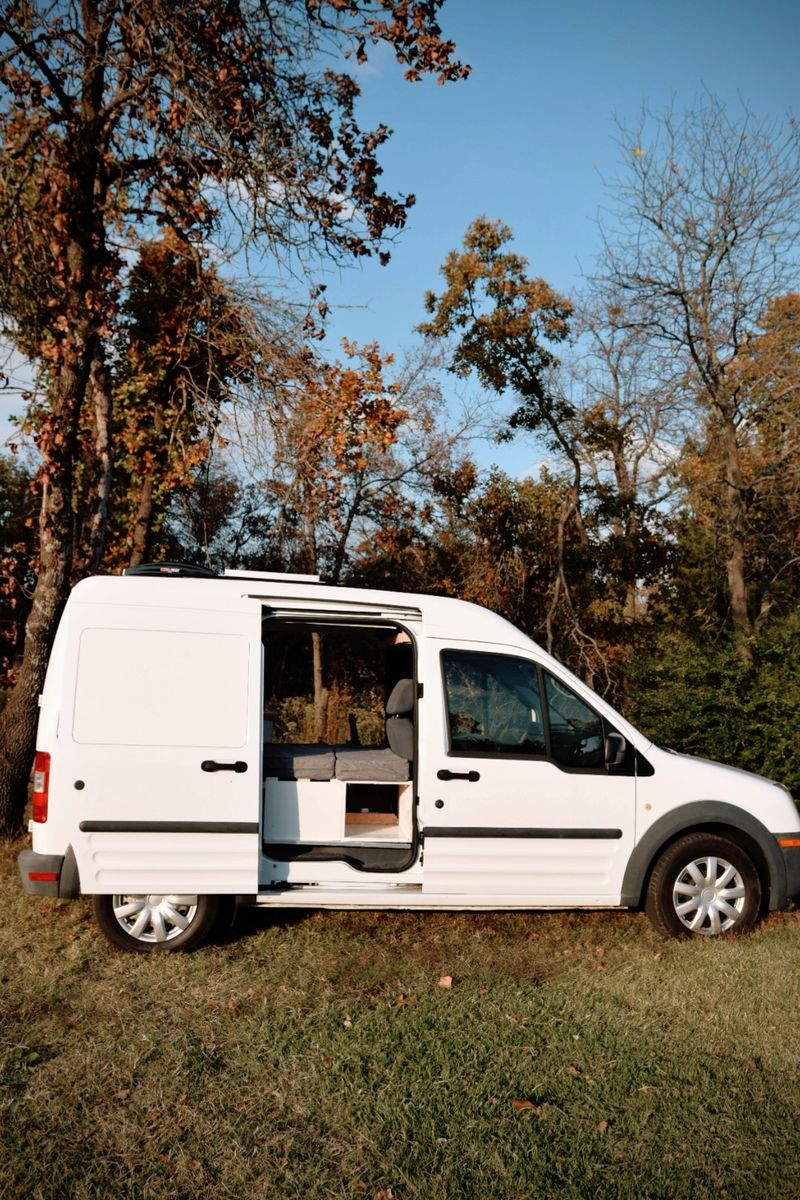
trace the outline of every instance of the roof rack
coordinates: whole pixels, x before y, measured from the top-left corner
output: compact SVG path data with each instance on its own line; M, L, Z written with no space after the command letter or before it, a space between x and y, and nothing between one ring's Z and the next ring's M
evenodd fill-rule
M320 576L316 574L303 574L274 571L269 572L229 569L223 571L223 578L236 578L246 580L264 580L276 582L286 581L291 582L320 583Z
M133 575L146 576L210 578L219 578L218 574L210 568L198 565L172 562L163 562L161 563L144 563L126 568L121 572L125 576Z
M261 581L305 583L320 583L319 574L303 574L275 571L258 571L226 569L221 574L205 566L176 562L162 562L160 563L144 563L123 569L122 574L126 576L132 575L155 577L220 578Z

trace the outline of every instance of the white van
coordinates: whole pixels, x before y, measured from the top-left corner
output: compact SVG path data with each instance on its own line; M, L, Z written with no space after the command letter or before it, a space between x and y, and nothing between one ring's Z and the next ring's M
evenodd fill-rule
M27 892L62 897L94 894L98 922L114 944L136 951L186 950L203 941L226 903L327 908L511 909L644 907L658 929L673 935L713 935L749 929L762 914L800 895L800 818L786 788L753 774L676 753L652 743L566 669L505 620L477 606L446 598L327 586L309 577L228 572L223 576L167 565L81 581L69 598L55 641L41 703L33 803L33 846L18 858Z

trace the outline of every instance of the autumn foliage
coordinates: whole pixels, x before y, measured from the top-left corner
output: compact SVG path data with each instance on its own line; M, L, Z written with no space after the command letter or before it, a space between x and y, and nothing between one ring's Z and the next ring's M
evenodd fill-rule
M22 813L39 692L60 607L74 579L164 555L205 563L319 572L330 581L457 594L503 613L658 735L662 725L681 744L751 766L785 757L787 777L800 779L800 759L782 737L800 644L795 613L800 590L800 309L795 272L800 235L800 137L796 126L764 128L748 113L736 121L713 99L680 118L672 111L619 130L623 164L603 233L603 256L582 294L566 298L531 269L502 219L478 216L442 264L438 290L428 290L419 351L399 364L376 344L344 343L339 357L319 351L328 302L308 272L323 259L385 258L415 199L383 189L379 156L390 130L360 128L356 70L380 44L390 47L406 78L453 82L469 74L438 22L440 0L89 1L77 7L11 0L0 14L0 308L5 336L34 365L35 394L22 421L36 451L36 471L3 460L0 487L5 582L1 653L9 691L0 743L0 828L15 829ZM501 465L506 442L523 437L532 451L529 477L478 469L468 439L490 433ZM241 278L242 251L307 278L303 300L274 295ZM478 391L462 420L446 402L450 383ZM684 707L675 720L665 711L668 696Z
M21 818L33 745L37 700L61 604L75 572L98 569L109 531L114 469L114 357L111 350L126 280L126 259L166 230L201 259L212 236L222 244L257 242L263 252L301 265L322 255L346 258L387 253L386 236L402 227L414 197L382 191L378 153L390 134L385 125L362 131L356 115L359 84L346 68L348 55L361 63L379 42L391 46L411 81L432 73L442 82L467 75L436 21L441 0L321 0L317 2L184 0L88 0L80 6L9 0L0 13L0 307L7 336L35 363L43 396L33 427L39 459L38 573L23 654L0 736L0 828L13 829ZM166 410L149 445L141 448L145 471L175 468L174 414ZM138 454L129 389L123 418L129 453ZM153 522L143 511L137 541L145 543Z

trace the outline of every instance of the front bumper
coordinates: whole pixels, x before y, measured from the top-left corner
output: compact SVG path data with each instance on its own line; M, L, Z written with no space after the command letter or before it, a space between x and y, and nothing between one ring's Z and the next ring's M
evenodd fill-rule
M800 834L786 834L784 835L776 835L783 859L786 876L786 901L800 901Z
M18 856L17 862L23 887L28 894L67 898L76 898L79 894L79 886L75 858L70 846L65 856L40 854L31 849L25 849Z

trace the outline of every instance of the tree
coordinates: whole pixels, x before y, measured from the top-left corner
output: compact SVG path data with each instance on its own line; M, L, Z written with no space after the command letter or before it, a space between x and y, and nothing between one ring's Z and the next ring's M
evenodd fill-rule
M0 456L0 689L12 687L22 648L23 632L35 576L35 542L33 530L37 504L33 473L24 463L9 455Z
M703 416L718 453L721 534L724 545L726 584L734 640L742 662L754 667L753 639L758 599L753 597L754 565L748 555L747 534L749 495L744 461L747 432L754 419L754 393L745 386L740 370L766 304L788 290L796 275L796 251L800 241L800 130L794 120L780 130L758 124L749 111L735 121L718 101L712 100L679 118L670 111L653 120L646 114L637 128L619 130L625 173L612 190L616 203L612 223L605 229L606 255L600 280L624 298L630 322L675 356L683 371L684 396Z
M419 327L428 338L452 340L451 371L464 378L474 371L485 388L501 396L511 392L518 403L509 420L509 430L543 431L549 445L571 462L573 473L572 489L567 498L564 521L575 521L582 542L586 542L580 510L581 464L568 428L574 411L569 401L549 388L547 374L558 362L551 347L567 340L573 305L542 279L529 276L527 259L506 247L512 238L511 229L500 221L479 217L468 226L461 251L450 251L441 269L446 286L440 296L429 290L424 303L432 318Z
M743 446L745 480L748 491L748 562L757 587L754 608L755 630L760 630L775 611L785 615L796 604L800 590L800 294L794 292L772 299L760 321L761 328L749 339L739 364L738 387L746 398L740 436Z
M271 477L264 484L280 504L279 536L295 547L287 556L314 573L321 571L333 584L340 580L354 536L386 526L403 507L407 482L426 468L438 453L435 419L439 392L404 386L408 380L385 378L394 358L382 354L376 343L360 347L345 341L345 362L320 363L294 396L292 405L273 424L274 452Z
M358 542L384 535L399 524L410 524L416 511L412 491L433 474L454 439L441 437L435 424L442 397L417 364L389 379L392 355L384 356L376 343L360 347L344 341L345 360L331 364L316 359L295 388L287 388L279 404L271 407L266 439L256 451L262 462L251 462L258 474L272 514L270 539L276 559L302 572L318 573L332 583L340 582ZM321 738L327 718L321 638L313 634L316 724L317 736Z
M158 241L144 244L130 273L121 307L115 366L114 411L116 458L107 549L102 563L106 569L137 564L151 556L174 494L192 488L199 468L204 475L225 405L233 404L242 391L254 391L267 407L288 377L294 377L310 358L290 309L226 281L212 265L189 253L169 234Z
M633 624L646 619L650 593L667 565L668 506L678 492L677 467L683 433L683 415L673 365L640 330L631 327L620 297L591 293L576 305L575 325L578 350L559 375L558 385L568 391L574 413L569 425L584 472L583 507L592 545L592 557L604 582L604 600L615 605L619 640L624 641Z
M238 225L273 251L326 252L345 257L381 252L387 234L403 225L412 196L395 198L380 190L377 152L390 134L385 126L362 132L354 115L359 89L352 75L334 65L349 53L363 63L371 46L384 42L393 48L411 80L432 72L442 81L465 76L435 18L442 0L242 0L229 4L188 0L83 0L80 5L9 0L0 19L2 146L0 153L0 310L15 344L38 363L47 396L35 433L40 459L39 573L26 633L25 654L0 735L0 829L14 830L21 820L36 723L36 706L54 630L72 573L74 485L84 409L92 411L95 479L83 489L94 496L84 561L96 565L103 554L112 473L111 386L107 349L124 273L121 239L166 227L198 249Z
M520 582L530 576L535 561L539 593L548 597L546 611L533 621L529 611L522 623L543 637L589 679L609 679L608 638L610 604L607 587L599 593L594 551L601 545L608 558L608 519L618 548L634 537L631 525L638 501L629 457L634 429L618 404L616 417L598 397L574 398L559 375L554 347L566 341L576 322L572 302L559 295L543 280L530 276L526 259L507 248L512 231L500 222L478 218L467 230L462 250L450 252L441 270L447 286L440 296L428 292L425 305L433 317L420 327L427 337L452 339L452 369L462 377L474 370L483 386L500 395L511 394L517 405L508 419L506 437L521 432L538 435L558 461L538 486L529 480L518 486L498 478L486 488L483 527L494 511L502 526L508 514L522 506L530 516L539 509L536 521L541 536L547 529L548 549L525 538L525 553L518 544L514 552ZM596 360L603 358L607 377L612 359L617 358L617 386L620 380L618 344L602 343L599 322L594 322ZM605 506L605 537L592 538L585 511L593 486L594 524ZM636 587L636 576L628 562L628 593ZM593 372L584 371L583 387L598 374L597 360ZM491 540L498 555L502 554L500 531ZM549 563L549 578L543 584L540 563ZM607 484L609 463L614 473L616 491ZM485 579L492 579L496 573L484 564ZM526 568L519 554L532 556ZM508 612L509 595L501 607Z
M551 441L572 462L574 449L563 428L572 414L568 402L552 393L547 384L546 372L558 362L551 347L566 340L573 305L542 279L528 276L526 258L504 248L513 236L508 225L480 216L466 230L462 251L450 251L441 269L447 287L439 296L429 290L424 303L432 318L419 327L428 338L454 338L451 369L465 379L473 370L484 387L501 395L511 390L519 404L510 419L511 427L545 431ZM573 464L579 475L579 464Z
M229 567L252 570L273 571L285 570L285 563L279 558L274 536L274 514L261 486L242 478L241 473L229 464L219 452L218 438L204 460L185 484L171 495L171 501L159 529L158 546L161 558L207 566L217 570Z

